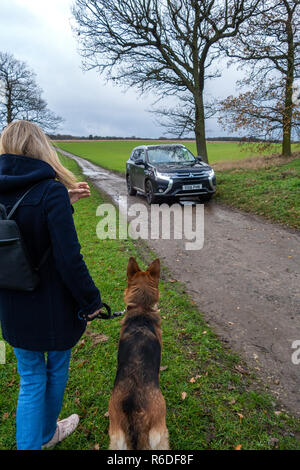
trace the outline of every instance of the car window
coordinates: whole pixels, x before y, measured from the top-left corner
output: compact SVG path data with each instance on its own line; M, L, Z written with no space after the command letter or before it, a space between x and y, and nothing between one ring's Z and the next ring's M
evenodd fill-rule
M148 150L148 155L150 163L185 163L185 162L189 163L194 161L195 159L190 151L184 147L173 147L165 146L163 147L152 148Z
M131 158L134 162L135 161L139 159L142 159L145 163L145 151L142 149L139 149L135 150Z
M139 150L135 150L132 154L131 159L135 161L138 157L139 153Z
M142 150L140 150L139 158L143 160L144 163L145 161L145 152L142 148Z

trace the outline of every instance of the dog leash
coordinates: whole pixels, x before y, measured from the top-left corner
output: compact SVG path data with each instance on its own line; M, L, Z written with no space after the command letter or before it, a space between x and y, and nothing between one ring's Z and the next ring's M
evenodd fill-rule
M91 321L97 318L103 319L106 320L110 320L114 318L122 316L126 311L126 307L123 311L119 312L114 312L112 315L111 308L108 304L104 303L102 303L102 307L100 308L104 307L106 309L107 313L100 312L92 318L89 318L89 315L85 314L81 312L78 313L79 318L86 321Z

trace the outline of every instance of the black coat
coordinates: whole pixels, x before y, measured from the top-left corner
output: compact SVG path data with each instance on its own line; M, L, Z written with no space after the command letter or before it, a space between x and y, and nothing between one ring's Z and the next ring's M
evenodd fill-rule
M64 185L55 180L55 172L49 164L40 160L24 156L6 154L0 156L0 202L9 210L23 193L36 183L41 182L23 201L13 217L17 221L33 266L37 266L50 245L52 249L50 255L40 271L40 283L34 292L25 292L0 289L0 316L3 338L14 347L38 351L65 350L74 346L85 330L86 322L77 317L79 312L92 313L101 307L101 299L99 291L90 276L81 254L72 214L73 210L70 201L68 192Z

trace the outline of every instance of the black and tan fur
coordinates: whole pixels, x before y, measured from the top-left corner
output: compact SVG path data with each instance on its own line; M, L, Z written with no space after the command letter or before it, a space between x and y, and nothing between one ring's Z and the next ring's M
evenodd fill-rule
M128 285L124 295L127 312L122 322L118 354L118 367L113 390L109 405L109 420L110 450L169 450L168 433L166 425L166 408L165 401L160 390L159 379L162 345L161 330L160 326L161 322L159 311L156 306L159 299L159 293L158 286L160 274L160 259L154 261L145 272L141 271L135 259L130 257L127 270Z

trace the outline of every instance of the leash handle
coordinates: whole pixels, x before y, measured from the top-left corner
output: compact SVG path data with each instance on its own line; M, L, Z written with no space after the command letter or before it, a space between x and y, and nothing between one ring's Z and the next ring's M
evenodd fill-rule
M85 314L83 315L79 313L79 318L86 321L91 321L97 318L108 320L121 316L126 312L126 308L124 311L120 312L114 312L112 315L111 308L108 304L104 303L103 302L101 308L103 307L106 309L107 313L100 312L95 316L93 318L89 318L89 316Z
M126 311L126 308L124 311L120 312L114 312L112 315L110 306L104 303L103 304L103 305L106 309L107 310L107 314L103 314L102 312L98 314L95 318L108 319L112 319L123 315Z
M110 319L111 319L112 315L111 313L111 309L109 305L105 303L102 303L102 306L106 309L107 313L107 314L101 312L96 316L93 318Z

